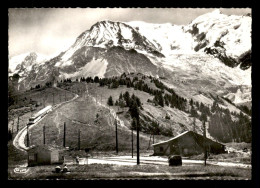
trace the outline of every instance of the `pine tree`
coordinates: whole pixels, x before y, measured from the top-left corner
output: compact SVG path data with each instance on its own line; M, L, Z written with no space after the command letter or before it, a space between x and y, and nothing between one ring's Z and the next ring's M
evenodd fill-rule
M94 77L94 82L97 83L99 83L99 77L97 76Z
M136 118L133 118L133 119L131 123L131 128L130 129L132 130L136 130L137 128L137 123Z
M195 109L193 105L191 108L191 113L190 111L191 117L198 117L197 111Z
M121 92L119 98L120 100L123 99L123 96Z
M193 100L191 98L190 103L190 105L193 106Z
M129 107L129 110L131 117L136 119L138 124L139 120L139 111L138 106L135 100L134 99Z
M113 102L114 103L111 95L108 99L107 103L109 106L113 106Z
M130 95L128 91L126 91L123 96L126 103L126 107L127 105L129 108L130 104Z
M113 80L111 87L112 88L118 88L119 84L120 83L116 80Z

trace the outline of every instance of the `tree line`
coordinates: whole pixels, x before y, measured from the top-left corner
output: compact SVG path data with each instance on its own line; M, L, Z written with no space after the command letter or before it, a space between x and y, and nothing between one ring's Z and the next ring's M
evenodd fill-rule
M123 85L127 86L129 88L133 88L137 90L143 91L155 97L151 100L146 101L152 103L157 106L162 106L160 107L168 106L172 108L176 108L180 110L190 114L191 117L195 117L201 121L206 118L209 123L209 133L214 137L220 141L225 142L235 141L236 142L251 142L251 120L247 116L242 113L231 112L227 109L222 108L217 105L223 103L222 99L217 97L213 97L214 102L211 108L202 103L200 103L191 99L188 104L188 100L176 94L173 89L167 87L159 80L151 76L147 76L143 75L140 79L136 76L132 79L128 77L124 72L121 76L117 77L104 78L100 78L97 76L93 78L89 77L86 78L82 77L78 80L81 82L94 83L99 83L100 87L108 86L109 89L115 89ZM125 92L123 95L122 92L117 100L113 101L112 96L108 100L108 105L115 105L121 107L128 107L130 108L133 103L136 103L138 108L143 109L139 98L133 95L130 97L128 92ZM156 127L157 123L150 120L148 124L146 122L140 119L139 122L143 125L139 128L145 132L149 132L152 127ZM159 89L154 89L150 87L143 81L148 77L153 84ZM251 111L245 106L241 106L240 109L247 114L251 115ZM159 130L160 134L164 134L171 135L169 130ZM133 120L132 124L132 128L135 128L135 123ZM157 132L156 128L151 132ZM227 102L232 103L231 100Z
M214 137L219 140L223 142L251 142L252 136L252 132L251 121L247 115L244 115L241 111L239 114L235 112L230 112L228 108L224 109L218 106L219 105L215 102L214 101L211 111L209 118L210 118L209 123L209 133ZM232 119L232 114L235 118Z

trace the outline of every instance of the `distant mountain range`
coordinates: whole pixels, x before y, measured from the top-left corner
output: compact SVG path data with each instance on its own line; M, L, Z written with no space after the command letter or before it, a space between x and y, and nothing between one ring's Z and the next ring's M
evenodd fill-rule
M116 22L107 20L98 22L78 36L75 42L70 48L51 59L34 52L13 57L9 61L9 75L19 74L18 90L24 90L39 84L44 84L49 81L56 81L67 78L75 79L82 77L94 76L105 77L117 76L123 73L138 72L159 78L163 78L162 81L170 87L174 88L177 92L188 98L195 98L201 95L214 94L226 96L234 102L239 103L251 101L251 24L252 20L250 15L239 16L233 15L224 15L218 10L200 16L187 25L159 24L154 24L137 21L129 22Z

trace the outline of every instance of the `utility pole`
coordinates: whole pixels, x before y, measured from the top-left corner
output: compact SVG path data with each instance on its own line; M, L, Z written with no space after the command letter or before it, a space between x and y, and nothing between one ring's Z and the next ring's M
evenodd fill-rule
M154 143L154 132L153 134L153 145Z
M78 131L78 150L80 150L80 128Z
M53 106L54 104L54 93L52 93L53 97Z
M206 166L207 153L206 144L206 132L205 119L203 122L203 129L204 143L204 165Z
M152 135L151 133L148 146L147 151L150 147L150 143Z
M141 164L140 163L140 159L139 156L140 158L139 153L139 120L137 120L137 165Z
M64 121L64 132L63 143L63 147L65 147L66 135L66 123Z
M60 101L61 103L61 94L59 94Z
M195 127L195 117L193 117L193 131L196 132Z
M32 105L30 108L31 118L32 116L33 113L32 112Z
M131 130L132 134L131 133L132 140L131 138L132 144L132 157L133 159L133 128L132 131Z
M27 124L27 147L29 147L29 124Z
M66 90L65 92L65 102L66 100Z
M115 125L116 139L116 152L118 155L118 140L117 127L117 120L115 118Z
M14 122L14 118L13 120L12 131L12 136L13 134Z
M45 124L43 127L43 143L45 146Z
M18 116L17 129L17 134L19 130L19 116Z

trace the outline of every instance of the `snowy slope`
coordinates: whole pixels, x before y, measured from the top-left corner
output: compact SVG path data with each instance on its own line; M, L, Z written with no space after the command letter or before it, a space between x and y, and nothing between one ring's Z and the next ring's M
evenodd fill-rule
M251 26L252 20L250 16L225 15L220 12L220 10L216 10L214 11L200 16L194 20L188 25L173 25L169 23L165 24L155 24L138 21L126 22L126 24L129 24L150 40L156 47L160 49L162 53L166 55L175 54L190 54L197 52L196 46L199 50L199 52L203 52L203 48L214 46L215 42L219 41L224 43L224 48L227 55L232 57L237 58L242 54L250 50L251 48ZM198 47L201 43L202 48L198 48Z
M244 85L237 89L238 90L234 93L228 93L228 94L223 97L225 97L232 101L233 103L238 104L244 103L246 102L250 102L252 100L251 95L251 86L248 86Z
M226 15L221 13L222 12L218 9L214 11L203 15L198 17L194 20L187 26L185 28L186 31L192 28L192 26L196 26L198 29L198 33L205 33L205 40L209 42L206 47L214 46L214 43L219 40L219 41L224 43L224 47L226 50L226 54L236 58L245 52L251 49L251 31L252 17L248 16Z
M126 24L119 22L114 22L106 20L107 21L100 21L95 24L88 30L84 32L78 37L76 41L72 46L72 47L68 49L62 57L62 62L66 62L76 51L85 46L89 46L102 48L106 48L114 46L120 46L126 49L131 49L135 48L146 51L147 50L158 50L149 40L147 40L145 36L142 36L132 28Z
M14 72L18 64L19 64L24 61L25 57L29 55L29 53L25 53L23 54L22 54L9 58L9 62L8 69L12 72Z
M34 52L28 52L30 53L25 53L17 56L11 57L9 60L9 65L10 75L15 74L13 73L18 73L20 70L24 68L26 71L30 71L34 65L38 66L42 64L46 61L48 60L48 56L46 56L42 54Z
M174 53L194 53L193 47L193 40L192 36L188 33L183 32L183 27L185 26L179 25L173 25L169 23L163 24L156 24L148 23L140 21L133 21L131 22L126 22L133 27L150 40L164 55L168 55Z
M100 77L98 78L103 78L106 72L107 67L108 63L107 64L106 60L98 59L97 60L93 60L88 63L84 66L78 69L78 71L71 74L70 74L63 72L61 72L60 76L59 74L59 78L63 79L72 78L78 78L83 76L84 77L88 77L90 76L94 78L96 76Z

